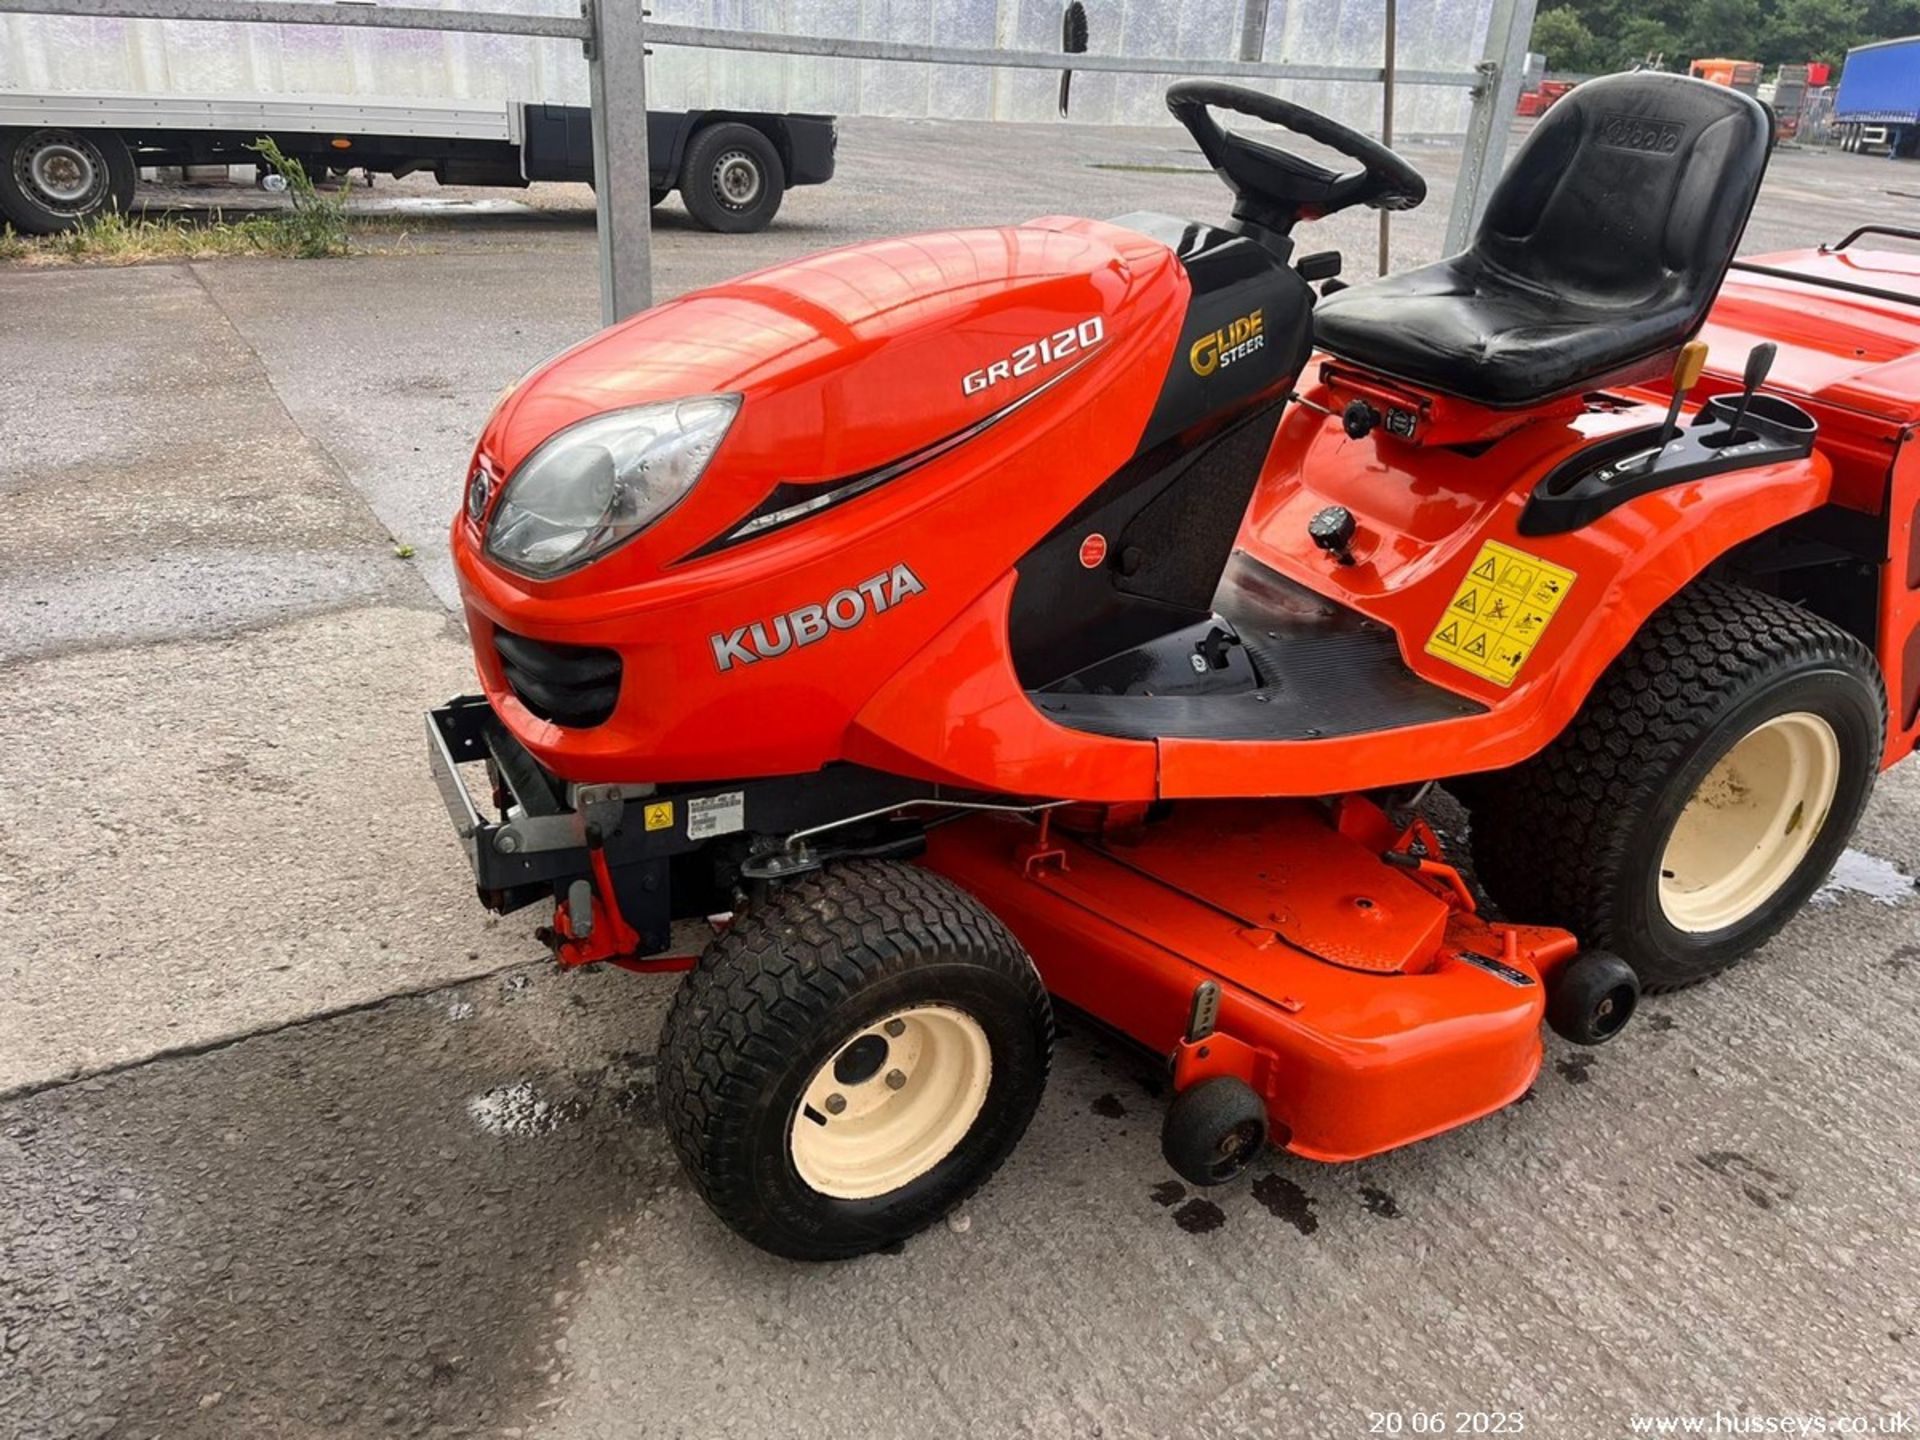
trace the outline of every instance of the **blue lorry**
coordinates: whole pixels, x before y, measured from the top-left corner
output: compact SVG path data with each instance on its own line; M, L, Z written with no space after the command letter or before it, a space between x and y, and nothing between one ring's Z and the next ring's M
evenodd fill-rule
M1847 53L1834 102L1833 119L1840 148L1848 151L1883 150L1896 157L1913 157L1920 148L1920 35L1859 46Z

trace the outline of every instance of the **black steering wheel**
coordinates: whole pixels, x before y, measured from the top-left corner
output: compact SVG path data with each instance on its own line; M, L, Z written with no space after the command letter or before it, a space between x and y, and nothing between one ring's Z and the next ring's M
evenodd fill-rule
M1186 127L1210 164L1235 195L1234 217L1286 234L1300 220L1322 217L1359 204L1382 210L1406 210L1418 206L1426 196L1426 182L1406 160L1385 145L1313 111L1274 96L1219 81L1193 80L1174 83L1165 94L1169 110ZM1299 156L1223 129L1210 112L1212 107L1252 117L1305 136L1359 162L1361 169L1342 175Z

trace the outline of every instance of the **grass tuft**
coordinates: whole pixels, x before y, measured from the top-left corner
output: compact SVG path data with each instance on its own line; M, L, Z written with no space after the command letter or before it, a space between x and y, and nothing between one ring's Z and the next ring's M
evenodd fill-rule
M350 248L346 217L348 177L343 176L340 186L330 194L320 193L299 159L285 155L271 137L262 136L251 147L287 184L292 210L273 216L282 222L286 243L298 258L325 258L347 254Z

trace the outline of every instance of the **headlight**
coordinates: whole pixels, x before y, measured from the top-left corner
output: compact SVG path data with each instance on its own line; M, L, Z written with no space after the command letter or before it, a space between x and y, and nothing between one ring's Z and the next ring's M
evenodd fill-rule
M498 503L486 542L487 553L509 569L537 578L553 577L601 556L650 525L687 494L709 463L739 408L739 395L718 395L647 404L598 415L560 431L538 447L512 474Z

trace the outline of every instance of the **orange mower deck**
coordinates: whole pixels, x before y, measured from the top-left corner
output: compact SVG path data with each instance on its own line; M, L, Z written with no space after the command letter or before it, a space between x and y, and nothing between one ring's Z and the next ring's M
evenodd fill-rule
M932 830L925 864L973 894L1012 929L1054 994L1173 1059L1176 1091L1221 1074L1243 1080L1266 1104L1271 1142L1318 1161L1351 1161L1418 1140L1496 1111L1525 1093L1539 1069L1546 986L1578 945L1564 930L1493 925L1479 917L1451 869L1436 860L1386 862L1405 839L1373 805L1351 798L1333 808L1296 801L1188 805L1156 823L1096 811L1091 826L978 817ZM1218 1014L1207 1034L1188 1031L1196 993L1207 981L1219 986Z

